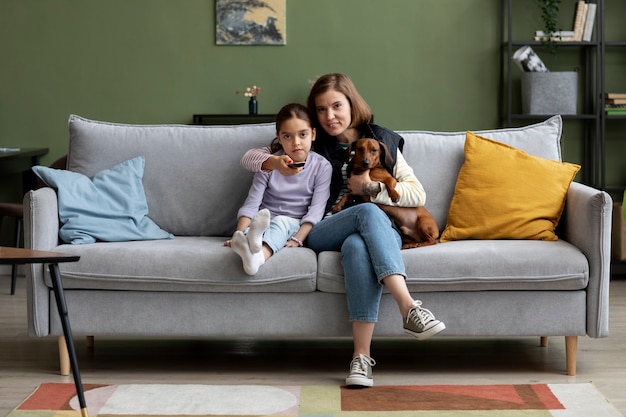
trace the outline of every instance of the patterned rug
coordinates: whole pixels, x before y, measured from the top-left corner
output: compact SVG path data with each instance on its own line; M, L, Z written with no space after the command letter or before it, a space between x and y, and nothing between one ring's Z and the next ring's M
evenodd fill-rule
M349 389L337 386L299 386L154 384L103 385L85 384L86 399L90 416L113 417L140 416L193 416L232 417L236 416L323 417L406 417L410 416L451 417L463 416L532 417L566 416L571 417L623 417L591 383L581 384L471 385L381 386L365 389ZM62 417L81 416L73 385L65 383L46 383L41 385L7 417Z

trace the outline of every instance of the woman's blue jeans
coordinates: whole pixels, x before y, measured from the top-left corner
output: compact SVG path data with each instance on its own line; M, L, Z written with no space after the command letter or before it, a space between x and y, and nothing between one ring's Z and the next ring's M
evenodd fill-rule
M341 259L344 275L350 321L377 322L380 301L383 287L381 281L390 275L395 274L406 276L404 265L400 254L401 240L399 233L394 229L387 215L374 204L364 203L349 208L322 220L314 226L307 238L307 246L317 252L328 251L341 251Z

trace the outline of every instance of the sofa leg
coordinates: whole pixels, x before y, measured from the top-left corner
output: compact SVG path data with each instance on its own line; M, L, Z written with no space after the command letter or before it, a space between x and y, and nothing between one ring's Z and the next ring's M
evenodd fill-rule
M69 354L66 342L64 336L59 336L58 339L59 356L60 366L60 375L66 376L70 374L70 365Z
M545 348L546 347L548 346L549 338L546 336L541 336L540 339L540 346Z
M576 372L577 352L578 336L565 336L566 356L567 376L575 376Z
M86 348L90 350L94 349L94 336L86 336Z

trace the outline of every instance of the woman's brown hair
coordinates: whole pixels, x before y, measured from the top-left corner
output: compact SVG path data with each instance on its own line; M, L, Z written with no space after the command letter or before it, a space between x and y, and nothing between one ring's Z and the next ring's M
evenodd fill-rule
M319 122L317 115L315 100L319 95L328 91L333 90L344 94L350 103L352 119L349 127L356 127L362 124L367 123L371 120L372 116L371 110L369 106L359 93L349 77L340 73L332 73L324 75L317 79L312 87L307 100L307 106L312 119L314 120L315 126L319 127Z

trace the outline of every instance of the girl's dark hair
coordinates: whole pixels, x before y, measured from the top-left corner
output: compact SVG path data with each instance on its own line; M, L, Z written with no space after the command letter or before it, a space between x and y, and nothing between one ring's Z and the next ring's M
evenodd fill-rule
M284 122L291 119L295 118L300 119L305 121L312 126L311 119L307 108L301 104L297 103L291 103L282 107L276 116L276 135L278 136L281 127ZM279 142L276 136L272 141L270 145L271 152L273 153L283 148L282 147Z
M372 117L371 109L367 103L359 93L350 78L344 74L336 73L332 73L324 75L317 79L312 87L307 100L307 108L314 122L314 127L320 127L317 115L315 100L319 95L328 91L333 90L341 93L345 95L351 106L352 119L349 127L356 127L370 121Z

